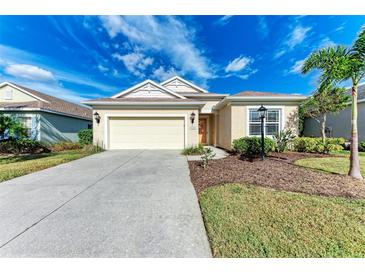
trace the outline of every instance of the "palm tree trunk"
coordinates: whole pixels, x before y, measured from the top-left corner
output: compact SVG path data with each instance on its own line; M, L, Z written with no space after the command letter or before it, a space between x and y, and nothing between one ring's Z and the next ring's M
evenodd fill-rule
M357 117L358 113L357 108L357 84L353 84L352 91L352 106L351 135L350 156L350 168L348 174L348 175L353 177L357 179L363 179L363 178L360 172L359 154L358 151L358 140L357 121Z
M321 128L322 138L322 142L325 147L326 144L326 133L325 135L326 121L327 115L328 114L324 113L322 119Z

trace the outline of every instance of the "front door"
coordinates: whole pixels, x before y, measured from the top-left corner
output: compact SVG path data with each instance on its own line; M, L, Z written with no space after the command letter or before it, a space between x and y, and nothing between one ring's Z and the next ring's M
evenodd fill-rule
M207 119L199 119L199 143L204 144L206 144L207 134Z

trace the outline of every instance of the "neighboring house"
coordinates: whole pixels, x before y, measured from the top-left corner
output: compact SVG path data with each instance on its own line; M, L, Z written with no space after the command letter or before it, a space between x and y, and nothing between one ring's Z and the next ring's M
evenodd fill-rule
M327 115L326 131L327 137L343 137L348 140L350 139L351 135L351 104L349 101L349 106L343 110L337 113L331 113ZM358 130L359 140L365 140L365 84L358 87ZM320 125L315 119L311 118L305 118L304 130L303 135L308 136L321 136L321 132ZM351 88L349 88L347 93L351 94Z
M147 80L115 95L110 98L104 98L82 102L93 107L94 117L93 129L94 135L94 143L102 146L107 149L180 149L196 145L200 143L217 146L229 149L234 139L246 136L260 136L260 125L257 110L262 103L269 109L265 127L266 135L272 135L285 128L290 128L298 132L298 105L306 96L282 94L277 94L265 92L242 92L234 95L211 93L177 76L176 76L160 84Z
M13 83L5 82L0 84L0 112L15 118L23 124L27 129L29 138L47 143L54 143L62 141L78 141L77 133L82 129L92 128L92 110L86 107L75 104Z

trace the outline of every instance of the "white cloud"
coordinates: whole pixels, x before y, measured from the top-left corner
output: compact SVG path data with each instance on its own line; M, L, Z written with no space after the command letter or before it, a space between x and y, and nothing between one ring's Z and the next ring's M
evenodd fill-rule
M215 20L215 24L219 25L223 25L221 26L228 24L232 18L234 16L230 15L226 15L221 17L216 21Z
M139 51L146 55L155 54L161 54L169 60L171 66L175 67L183 75L188 74L198 79L209 79L214 77L213 67L209 59L205 56L201 46L195 45L195 30L187 25L181 20L175 17L169 16L162 17L144 16L101 16L100 19L103 26L111 38L114 38L121 34L127 38L130 46L134 49L139 48Z
M235 75L239 78L243 80L245 80L249 79L249 77L258 72L258 69L255 69L251 70L244 74L241 74Z
M103 73L105 73L109 71L109 68L105 67L100 64L98 66L99 71Z
M303 44L308 35L308 32L313 28L309 27L304 27L300 25L298 25L291 29L293 30L285 37L285 38L281 43L281 45L275 53L273 58L276 59L281 57L288 52L289 52L295 49L298 45ZM298 20L297 18L296 23Z
M35 81L39 81L46 82L55 81L55 78L52 72L41 68L39 67L27 64L11 64L7 66L6 66L4 70L8 75L12 75L13 76Z
M296 26L290 34L286 43L289 48L292 49L299 44L303 42L307 35L307 34L311 29L311 27L308 27Z
M303 59L304 60L299 60L295 62L289 71L289 73L294 74L301 74L301 70L305 60Z
M125 55L121 55L118 53L114 53L112 56L117 59L123 62L123 63L128 71L132 73L134 75L140 77L144 77L145 75L145 69L149 66L153 64L154 59L150 57L146 57L144 54L140 53L133 52Z
M246 56L240 55L240 56L236 58L229 62L227 66L224 69L225 74L219 77L225 78L232 77L237 77L246 81L249 77L258 72L258 70L257 69L253 69L249 66L254 62L254 59Z
M62 64L44 56L25 51L0 44L0 56L4 57L0 63L0 71L5 69L9 66L23 62L35 67L42 67L43 70L48 71L52 71L52 74L55 80L51 81L42 82L38 80L34 81L27 78L21 77L17 74L13 75L8 74L0 75L1 81L11 81L48 93L53 94L58 97L62 97L77 102L77 97L84 98L94 98L104 96L106 96L99 93L93 93L89 90L93 89L98 90L112 94L117 92L121 88L120 86L116 87L109 83L107 84L94 80L87 74L80 73L62 65ZM62 83L80 86L75 90L71 91L64 88L61 90Z
M252 58L243 56L242 55L229 62L225 69L225 72L237 72L242 70L246 68L249 64L253 62Z
M336 45L336 43L329 38L327 37L323 39L322 39L319 44L318 47L319 48L324 48L331 47Z
M176 72L174 68L170 68L166 69L162 66L160 66L160 67L154 70L152 74L152 78L157 79L159 81L163 81L168 79L176 75Z
M258 26L259 26L258 30L262 38L266 38L267 37L269 33L269 29L267 21L265 17L266 16L258 16Z

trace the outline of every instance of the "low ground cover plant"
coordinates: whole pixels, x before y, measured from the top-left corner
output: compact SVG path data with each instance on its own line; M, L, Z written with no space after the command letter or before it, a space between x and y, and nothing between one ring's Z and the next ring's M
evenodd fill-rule
M192 146L184 149L182 152L183 155L202 155L204 152L204 146L201 144L200 144L196 146Z
M254 158L259 156L261 152L261 138L257 137L243 137L233 141L233 152L244 156L250 158ZM265 137L264 142L264 149L265 155L269 152L274 150L275 148L275 143L273 139Z

